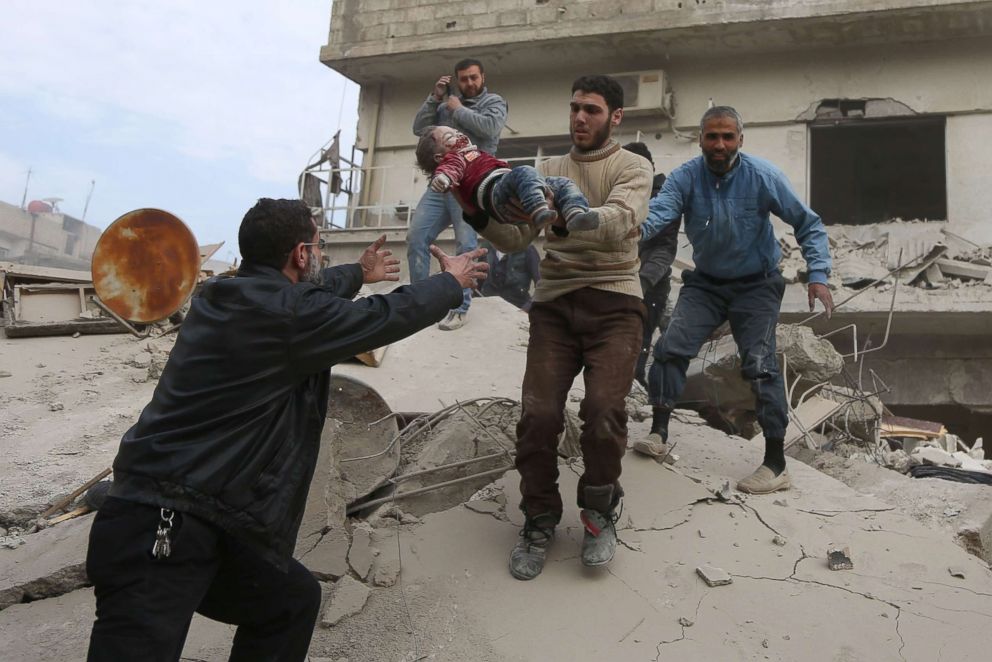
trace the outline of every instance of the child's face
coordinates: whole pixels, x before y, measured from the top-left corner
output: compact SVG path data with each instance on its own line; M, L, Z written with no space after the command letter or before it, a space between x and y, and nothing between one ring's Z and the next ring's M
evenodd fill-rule
M435 155L435 160L440 160L442 157L453 149L457 141L462 134L453 128L447 127L436 127L434 130L434 137L437 148Z

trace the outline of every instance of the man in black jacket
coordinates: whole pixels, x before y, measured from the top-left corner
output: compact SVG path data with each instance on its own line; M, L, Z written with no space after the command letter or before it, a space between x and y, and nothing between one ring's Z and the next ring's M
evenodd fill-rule
M352 300L362 284L398 279L398 260L391 258L383 235L362 254L359 263L320 270L320 238L307 206L302 201L261 199L246 215L238 233L243 262L236 276L209 280L195 298L150 403L121 441L110 495L93 522L86 568L95 590L97 613L89 648L89 660L179 660L193 611L237 627L230 660L305 660L320 602L320 586L300 563L291 558L315 465L328 402L330 366L355 354L400 340L439 320L462 300L462 288L476 287L488 269L482 248L451 259L432 246L444 273L387 294Z
M657 235L646 241L642 240L639 247L639 258L641 262L639 273L644 303L648 313L644 321L642 346L635 369L635 380L647 389L646 372L647 360L652 348L654 333L656 329L664 331L662 324L671 288L672 265L677 254L677 243L681 219L667 227ZM627 150L643 156L649 161L653 171L654 165L653 158L646 144L642 142L631 142L622 147ZM663 173L658 173L653 176L651 199L660 191L666 178Z

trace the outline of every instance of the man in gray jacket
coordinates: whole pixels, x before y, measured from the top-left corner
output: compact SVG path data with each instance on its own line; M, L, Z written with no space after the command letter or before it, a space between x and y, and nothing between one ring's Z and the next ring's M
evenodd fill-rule
M426 100L416 114L413 125L413 133L418 136L430 126L449 126L461 131L482 151L495 155L500 135L507 118L507 104L503 98L486 90L483 65L476 59L464 59L456 64L454 77L446 75L440 77ZM452 226L455 232L457 255L474 250L477 246L477 236L475 230L462 220L462 212L453 196L427 188L417 205L407 235L409 269L411 282L415 283L429 277L430 259L429 247L446 227ZM441 330L454 330L464 325L471 300L471 289L464 289L462 305L451 311L438 325Z

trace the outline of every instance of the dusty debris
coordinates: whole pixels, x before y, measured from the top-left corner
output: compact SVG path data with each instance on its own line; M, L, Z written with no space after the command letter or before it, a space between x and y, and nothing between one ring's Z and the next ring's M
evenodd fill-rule
M733 490L731 489L730 480L724 482L720 488L713 491L718 500L725 502L730 502L733 498Z
M398 545L398 532L394 529L387 529L377 528L372 531L372 543L374 550L371 578L372 584L379 587L389 587L394 585L399 577L401 568Z
M373 560L371 545L371 527L366 524L360 524L355 526L352 532L352 540L348 555L348 563L357 576L364 581L367 577L372 566Z
M344 576L334 584L331 590L329 602L321 618L321 625L326 628L334 626L343 620L362 611L371 593L370 589L364 584L348 576Z
M415 516L443 510L468 500L477 490L496 479L501 472L511 468L515 442L515 427L519 417L519 404L504 398L483 398L475 401L448 407L422 420L411 423L400 433L399 444L402 462L399 474L387 480L396 488L391 498L402 498L403 511Z
M849 548L847 547L839 548L841 547L832 546L827 549L827 563L830 570L850 570L854 568L853 562L851 558Z
M495 501L471 500L464 503L464 506L470 510L482 514L487 514L492 515L502 510L502 506Z
M696 568L697 574L705 581L708 586L713 587L732 584L732 575L721 569L710 565L703 565Z
M3 558L4 564L0 566L0 611L14 604L64 594L86 585L85 560L92 517L88 515L22 538L22 542L13 545L12 551L4 551Z
M910 456L919 460L921 463L936 466L961 467L961 460L942 449L932 446L919 446L913 450Z

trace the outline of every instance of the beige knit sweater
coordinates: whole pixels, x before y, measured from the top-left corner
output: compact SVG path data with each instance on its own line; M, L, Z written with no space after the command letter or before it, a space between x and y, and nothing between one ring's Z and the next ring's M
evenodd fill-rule
M573 148L569 155L550 159L537 166L541 174L547 176L566 176L574 181L600 215L600 225L596 230L572 233L566 237L560 237L548 228L546 232L545 256L540 265L541 279L532 298L537 302L546 302L584 287L588 287L640 297L638 246L641 223L646 219L653 174L646 159L622 149L617 141L611 139L605 147L591 152L580 152ZM515 252L525 249L541 232L526 224L503 224L491 221L481 234L502 252Z

